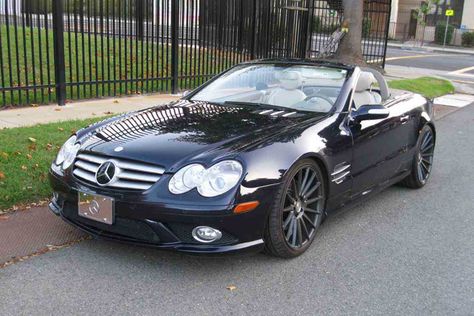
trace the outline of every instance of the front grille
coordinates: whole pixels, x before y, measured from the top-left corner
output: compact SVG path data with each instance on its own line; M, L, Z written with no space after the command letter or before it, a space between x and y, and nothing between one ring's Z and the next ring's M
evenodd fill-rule
M146 190L159 180L165 169L154 165L138 162L114 158L110 158L94 154L81 153L77 157L74 166L73 173L76 178L93 184L97 184L95 175L100 165L107 161L112 161L116 166L115 179L105 186L108 187L135 190Z

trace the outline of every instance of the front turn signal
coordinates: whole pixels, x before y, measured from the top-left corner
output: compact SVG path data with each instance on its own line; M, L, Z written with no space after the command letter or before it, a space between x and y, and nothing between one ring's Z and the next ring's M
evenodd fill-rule
M247 202L241 203L235 206L233 211L236 215L237 214L248 212L253 210L258 207L260 203L257 201L250 201L252 202Z

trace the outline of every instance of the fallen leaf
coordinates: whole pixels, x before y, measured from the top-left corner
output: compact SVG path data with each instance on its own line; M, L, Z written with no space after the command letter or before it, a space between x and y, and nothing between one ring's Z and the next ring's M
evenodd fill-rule
M38 165L37 163L33 165L33 168L37 169L39 167L39 163Z
M48 143L46 146L46 150L48 151L52 150L53 146L51 143Z
M24 165L22 165L21 168L24 172L25 171L27 170L27 167Z
M60 127L58 127L59 132L60 131L64 131L64 128Z
M17 155L18 156L23 154L19 151L17 151L16 150L15 155Z
M33 143L29 145L28 148L30 151L35 151L36 149L36 143Z
M31 107L38 107L38 104L31 104Z
M32 155L31 154L27 154L26 156L28 159L32 159Z
M36 141L36 139L32 137L30 137L28 138L30 142L35 143Z
M78 131L75 129L71 129L70 133L71 131L71 134L74 134Z
M114 114L114 113L110 111L107 111L102 114L109 115Z
M230 285L225 288L231 291L233 291L237 289L237 287L233 285Z
M2 180L6 178L5 174L2 172L0 172L0 180Z
M61 111L61 109L59 108L55 108L54 111Z
M119 101L118 100L114 100L113 103L119 103Z
M2 152L1 155L4 159L8 159L9 155L5 152Z

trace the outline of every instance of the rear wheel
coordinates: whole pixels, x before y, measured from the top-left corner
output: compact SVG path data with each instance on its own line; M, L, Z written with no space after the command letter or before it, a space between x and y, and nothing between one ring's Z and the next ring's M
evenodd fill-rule
M405 178L401 183L406 186L412 188L420 188L424 186L429 178L432 170L435 142L434 132L430 126L426 125L421 131L419 137L410 175Z
M265 234L266 251L276 256L287 258L295 257L303 253L310 246L321 223L326 197L326 187L322 172L317 163L312 160L302 160L295 165L288 173L272 208Z

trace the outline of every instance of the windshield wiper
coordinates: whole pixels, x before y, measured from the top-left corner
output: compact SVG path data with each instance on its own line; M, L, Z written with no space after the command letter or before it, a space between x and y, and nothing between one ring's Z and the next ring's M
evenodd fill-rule
M254 107L258 107L266 109L275 109L287 111L290 110L296 110L289 107L285 107L276 105L261 103L250 102L238 101L225 101L224 104L227 105L246 106Z

